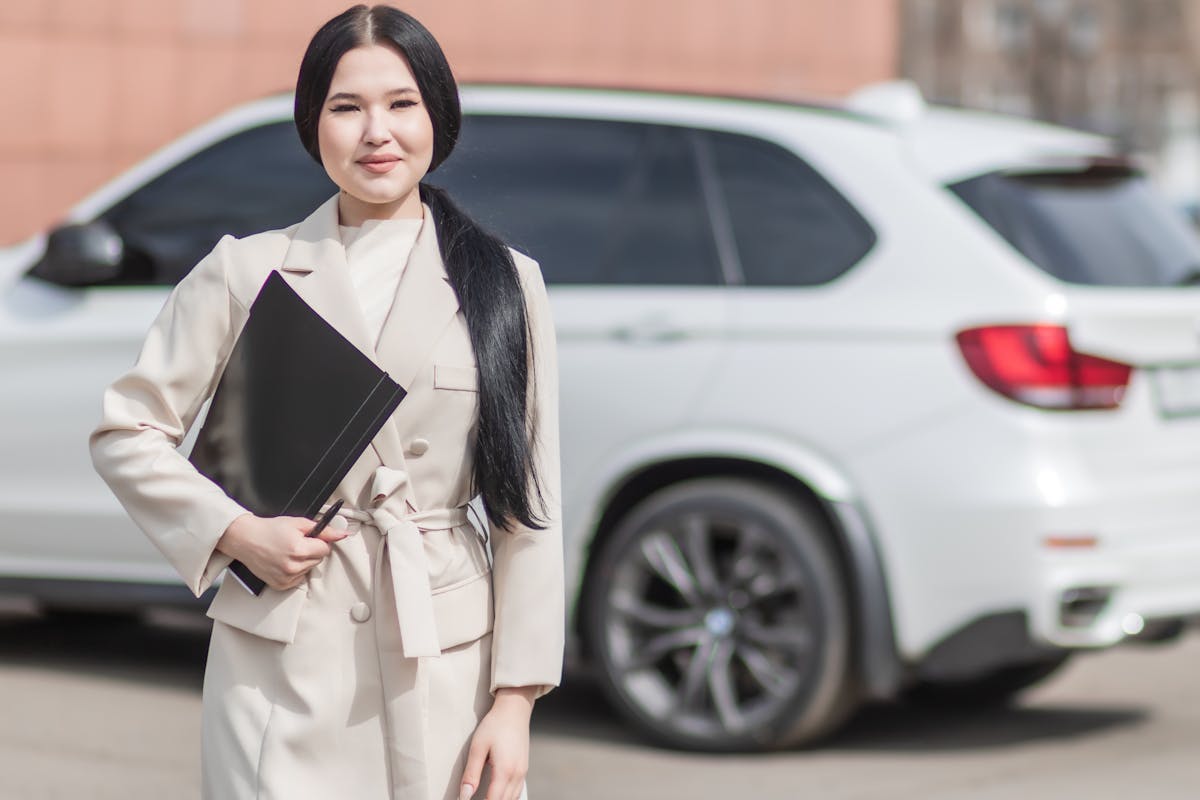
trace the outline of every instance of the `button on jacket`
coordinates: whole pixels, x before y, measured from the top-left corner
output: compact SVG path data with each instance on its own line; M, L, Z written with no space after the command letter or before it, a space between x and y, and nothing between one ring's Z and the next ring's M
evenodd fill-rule
M428 207L376 341L354 292L339 234L336 195L295 226L238 239L226 236L175 288L150 329L135 365L104 391L101 420L89 439L94 465L126 509L197 596L208 588L231 560L213 548L227 526L245 510L204 477L176 450L214 389L250 305L271 270L278 270L306 302L407 389L407 396L329 499L346 501L337 524L350 532L296 589L251 595L233 579L223 581L208 612L215 622L205 677L202 773L206 798L453 798L457 791L469 738L498 687L535 685L541 695L560 681L564 632L556 352L548 299L537 263L513 250L524 295L531 337L530 419L545 502L545 530L492 528L489 550L467 517L478 413L478 374L465 322L441 260L432 213Z

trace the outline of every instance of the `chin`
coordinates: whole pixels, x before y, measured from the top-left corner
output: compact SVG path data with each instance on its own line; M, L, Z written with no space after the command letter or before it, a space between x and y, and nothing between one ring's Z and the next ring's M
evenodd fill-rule
M354 187L346 191L362 202L380 205L395 203L404 199L414 187L399 190L380 187Z

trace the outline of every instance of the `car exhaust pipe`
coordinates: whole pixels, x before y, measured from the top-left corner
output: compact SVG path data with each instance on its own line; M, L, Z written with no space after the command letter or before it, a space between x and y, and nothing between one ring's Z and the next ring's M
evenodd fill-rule
M1059 612L1060 623L1063 627L1072 628L1086 627L1094 623L1107 605L1112 595L1112 587L1075 587L1066 590L1060 595Z

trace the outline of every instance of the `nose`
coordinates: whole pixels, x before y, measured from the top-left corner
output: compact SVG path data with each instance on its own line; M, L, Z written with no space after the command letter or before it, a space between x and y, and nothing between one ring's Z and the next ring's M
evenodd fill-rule
M383 144L391 140L391 135L386 122L386 115L375 111L369 111L366 115L363 138L365 142L374 145Z

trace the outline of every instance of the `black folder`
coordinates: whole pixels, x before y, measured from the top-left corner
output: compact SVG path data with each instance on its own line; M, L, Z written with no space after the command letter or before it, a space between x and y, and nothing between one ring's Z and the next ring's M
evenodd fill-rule
M207 415L189 457L193 465L241 505L258 516L314 516L405 396L406 391L297 295L278 271L272 271L257 295L216 388ZM228 568L256 596L266 584L237 560Z

